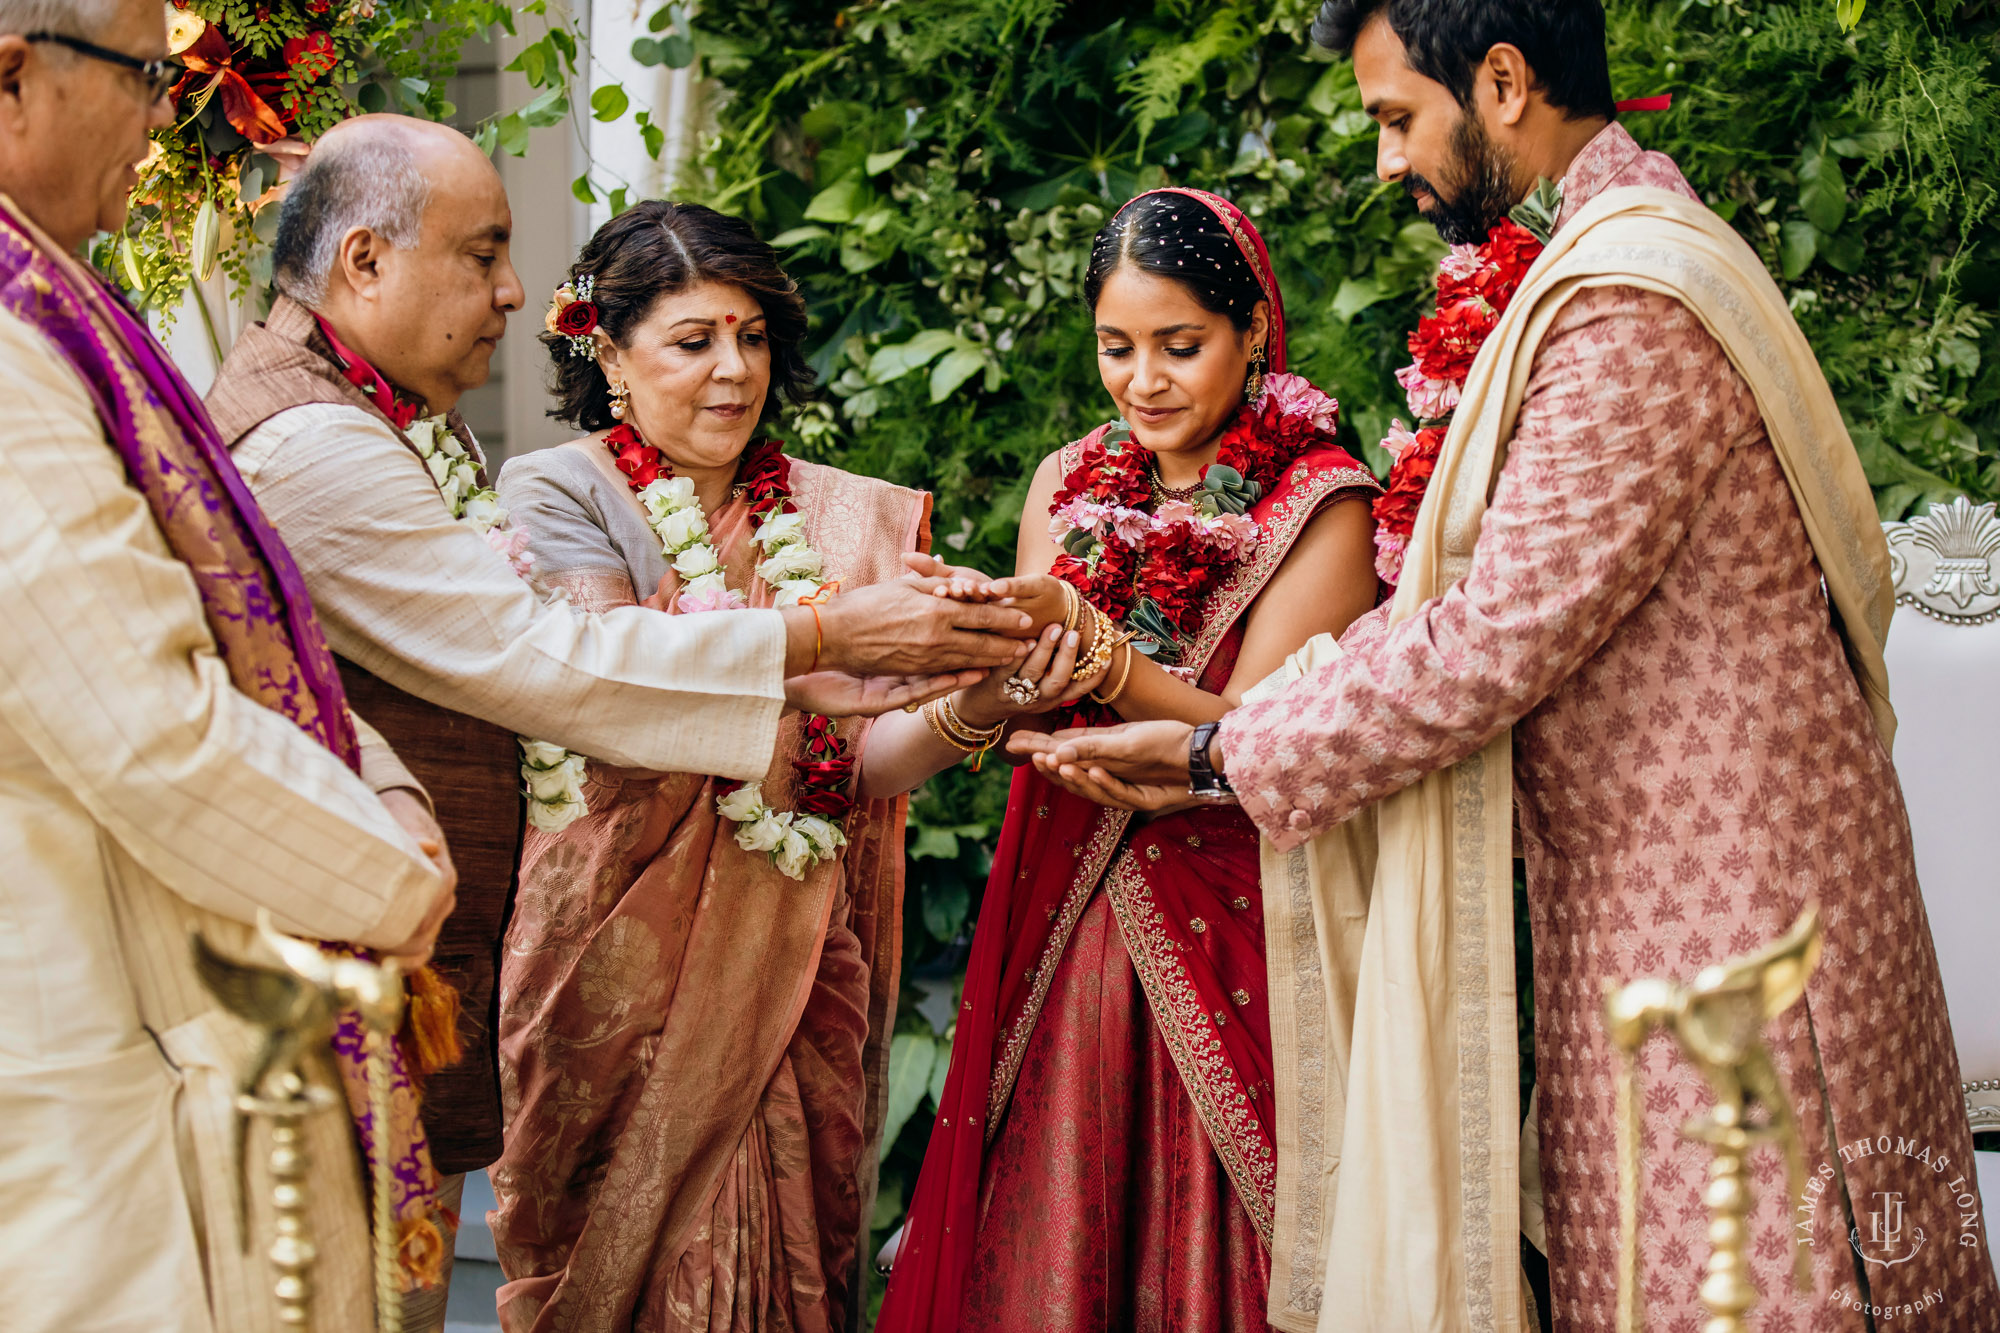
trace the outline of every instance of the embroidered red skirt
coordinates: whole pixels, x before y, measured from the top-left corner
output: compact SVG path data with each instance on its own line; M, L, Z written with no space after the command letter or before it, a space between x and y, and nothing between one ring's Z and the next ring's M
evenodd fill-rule
M991 1146L981 1191L979 1223L963 1313L964 1329L1011 1333L1030 1327L1050 1333L1092 1333L1112 1329L1231 1333L1263 1330L1270 1261L1210 1142L1151 1013L1107 897L1100 891L1080 918L1053 980L1000 1131Z

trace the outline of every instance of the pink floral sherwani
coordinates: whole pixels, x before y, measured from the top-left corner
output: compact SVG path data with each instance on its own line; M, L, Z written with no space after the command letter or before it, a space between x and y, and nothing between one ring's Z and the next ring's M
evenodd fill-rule
M1806 997L1768 1031L1789 1084L1815 1181L1802 1208L1789 1195L1776 1151L1756 1154L1753 1239L1760 1333L1867 1328L1856 1302L1896 1308L1895 1328L2000 1330L2000 1303L1977 1210L1968 1118L1898 781L1841 648L1807 534L1748 385L1687 307L1633 287L1586 288L1563 309L1535 355L1529 387L1467 577L1392 629L1379 611L1349 631L1346 657L1276 699L1232 713L1220 736L1228 773L1258 827L1280 847L1293 845L1514 728L1515 793L1533 933L1540 1153L1556 1329L1596 1332L1614 1327L1618 1240L1613 1057L1599 1017L1605 985L1641 976L1680 977L1772 941L1810 900L1822 906L1826 951ZM1654 1333L1696 1333L1707 1149L1679 1140L1678 1126L1711 1100L1701 1076L1658 1037L1643 1051L1642 1295ZM1564 219L1608 186L1648 184L1692 195L1675 166L1612 125L1585 148L1564 180ZM1791 1289L1794 1239L1811 1242L1813 1293Z

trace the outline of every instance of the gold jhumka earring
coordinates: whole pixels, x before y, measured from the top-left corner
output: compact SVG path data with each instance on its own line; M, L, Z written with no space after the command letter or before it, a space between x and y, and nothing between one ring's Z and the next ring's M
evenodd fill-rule
M1262 392L1265 378L1267 361L1264 348L1260 346L1251 355L1249 372L1245 383L1244 392L1246 402L1254 404Z

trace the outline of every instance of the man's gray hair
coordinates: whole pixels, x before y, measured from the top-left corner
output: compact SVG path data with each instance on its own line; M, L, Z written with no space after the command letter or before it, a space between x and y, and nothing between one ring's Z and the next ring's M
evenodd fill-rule
M122 0L0 0L0 35L21 35L44 31L85 38L101 32L112 22Z
M419 168L416 152L392 135L341 139L313 151L299 175L291 181L283 203L273 257L274 281L282 293L311 308L324 302L342 239L355 228L365 228L400 250L418 245L423 216L430 199L430 187Z

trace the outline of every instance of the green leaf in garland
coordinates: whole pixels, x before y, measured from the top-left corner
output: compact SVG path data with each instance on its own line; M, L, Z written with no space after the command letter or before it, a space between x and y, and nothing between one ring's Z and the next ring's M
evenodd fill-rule
M1137 631L1139 637L1132 642L1139 651L1161 665L1174 665L1179 662L1181 653L1177 629L1167 618L1161 607L1149 596L1141 596L1126 620L1127 628Z
M1213 504L1217 513L1244 514L1261 496L1261 486L1247 479L1234 469L1222 464L1213 464L1206 468L1203 479L1203 500Z
M1546 246L1552 239L1562 207L1562 191L1559 183L1543 177L1538 179L1535 189L1523 202L1510 211L1509 217L1527 230Z

